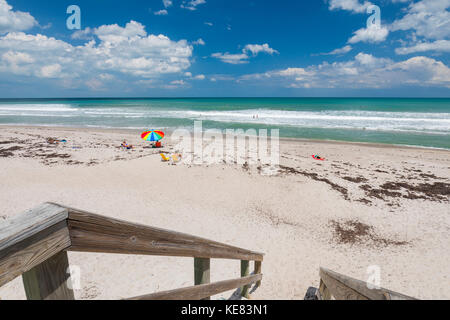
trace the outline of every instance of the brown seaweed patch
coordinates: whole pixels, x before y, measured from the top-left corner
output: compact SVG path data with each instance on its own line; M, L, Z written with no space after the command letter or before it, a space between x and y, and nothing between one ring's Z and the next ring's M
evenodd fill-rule
M15 155L11 152L5 152L1 150L0 151L0 157L1 157L5 158L14 156Z
M363 223L356 220L350 220L343 222L339 222L332 219L331 224L333 228L335 240L340 244L348 244L352 245L359 244L373 244L377 246L401 246L409 244L405 241L399 241L383 238L376 234L373 227Z
M67 165L79 165L83 164L83 162L75 160L69 160L65 162Z
M67 159L71 157L71 155L69 154L63 154L53 153L49 154L45 154L37 155L46 159L57 159L55 158L63 159Z
M280 172L286 174L299 174L310 178L316 181L322 182L326 183L331 186L331 188L341 193L346 200L350 200L347 188L340 186L330 181L329 179L325 178L321 178L317 173L313 173L304 171L300 171L294 168L289 167L280 165Z
M418 175L423 178L427 178L439 180L445 180L445 178L439 177L438 177L434 174L430 174L422 173Z
M86 163L87 166L94 166L99 164L99 160L97 159L90 159L89 162Z
M448 196L450 196L450 184L441 182L436 182L432 184L428 183L423 183L416 185L411 184L403 182L387 182L379 187L386 190L398 190L405 189L408 194L402 197L409 199L427 199L433 201L448 201Z
M363 203L367 205L372 203L373 202L365 198L361 198L355 201Z
M23 149L22 147L18 146L14 146L12 147L1 149L0 148L0 152L12 152L17 151Z
M398 192L395 192L383 189L376 189L369 185L366 184L359 187L363 190L364 190L367 196L373 198L384 200L385 200L386 195L388 197L397 198L402 197L402 193Z
M365 178L360 176L359 177L355 177L345 176L343 177L342 178L342 179L355 183L363 183L368 182L368 179Z
M22 147L18 146L12 146L14 147L4 148L0 149L0 157L9 157L14 156L14 151L17 151L22 149Z

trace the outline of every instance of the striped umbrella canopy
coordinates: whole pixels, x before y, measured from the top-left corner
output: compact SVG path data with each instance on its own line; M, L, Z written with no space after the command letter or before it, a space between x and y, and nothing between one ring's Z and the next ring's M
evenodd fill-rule
M165 135L164 132L157 130L153 130L151 131L147 131L142 133L141 138L146 141L158 141L164 138Z

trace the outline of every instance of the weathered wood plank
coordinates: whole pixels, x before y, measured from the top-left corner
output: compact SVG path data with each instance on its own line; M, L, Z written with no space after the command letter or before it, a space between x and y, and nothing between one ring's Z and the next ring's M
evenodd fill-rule
M249 285L262 279L262 275L258 274L242 278L201 285L156 293L132 298L127 300L199 300L208 297L216 295L227 291L232 290L245 285Z
M241 277L244 277L242 278L249 276L250 270L250 262L247 260L241 260ZM241 287L241 296L247 298L249 298L249 286L247 285Z
M260 261L255 261L254 263L255 265L254 274L261 274L262 272L262 262ZM260 287L261 285L261 281L258 281L256 284L257 287Z
M26 272L22 276L26 295L28 300L74 300L74 295L71 284L69 285L70 280L68 256L66 252L62 251Z
M416 300L416 299L384 288L376 289L369 289L366 282L349 277L327 269L321 268L320 273L321 278L329 289L331 293L336 299L353 300L387 300L385 299L394 300Z
M210 259L198 258L194 258L194 284L196 285L209 284L210 282ZM203 299L206 300L210 300L210 296Z
M68 210L58 205L47 203L44 204L20 214L0 223L0 251L38 233L43 230L62 221L67 219L68 215Z
M323 293L323 300L330 300L330 294L337 300L368 300L368 298L347 286L333 277L329 275L329 273L321 269L320 275L321 279L321 289L323 284L328 292L327 294L325 290ZM322 291L321 294L322 296Z
M111 253L152 255L175 256L203 258L213 258L236 259L254 260L263 261L263 254L193 236L171 231L131 223L85 212L69 208L69 214L68 223L72 245L70 250L75 251L100 252Z
M70 246L70 239L69 232L66 221L62 221L54 225L37 233L0 251L0 286L5 284L48 259Z
M319 296L320 300L331 300L331 294L327 287L321 278L320 282L319 291Z

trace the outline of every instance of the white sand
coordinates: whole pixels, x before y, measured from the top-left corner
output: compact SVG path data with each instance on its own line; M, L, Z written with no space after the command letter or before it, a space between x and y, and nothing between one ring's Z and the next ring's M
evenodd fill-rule
M384 196L385 200L369 197L359 186L368 185L375 189L386 182L403 182L413 185L438 182L450 184L450 151L341 143L288 140L282 141L282 165L310 174L318 173L316 180L304 174L282 174L275 176L262 176L253 166L249 172L237 165L192 166L164 164L154 150L141 148L147 145L134 133L120 131L0 127L0 220L18 214L43 202L50 201L121 219L191 234L265 253L262 286L252 294L252 299L303 299L308 286L319 286L318 270L322 266L362 280L368 280L367 268L373 264L381 267L381 286L422 299L450 299L449 277L450 273L450 210L448 194L440 201ZM74 291L78 299L117 299L193 285L193 258L184 258L76 253L69 253L70 263L81 268L81 288ZM356 220L372 227L372 241L369 236L358 239L352 244L339 242L333 221L338 221L343 227L348 220ZM239 261L213 259L210 280L217 281L239 277ZM17 278L0 289L0 299L25 299L21 278ZM46 144L45 137L67 138L68 143L54 147ZM124 138L137 146L133 151L124 151L117 147ZM21 145L24 149L13 151L13 156L1 157L2 150ZM340 192L332 188L330 182L348 190L348 199ZM320 154L328 159L323 162L312 160L311 154ZM366 177L367 182L351 182L342 178ZM44 157L53 153L70 155L67 159ZM357 201L363 197L372 202L367 204ZM214 298L229 298L230 292ZM407 195L406 190L400 189L401 195ZM394 240L407 244L394 244Z

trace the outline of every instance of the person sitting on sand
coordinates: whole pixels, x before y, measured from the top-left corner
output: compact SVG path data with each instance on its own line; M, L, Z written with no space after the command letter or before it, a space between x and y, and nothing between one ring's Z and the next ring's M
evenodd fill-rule
M162 143L159 141L158 141L153 144L153 148L162 148Z
M60 141L56 139L52 138L47 138L47 142L50 144L58 144Z
M47 142L50 144L56 144L56 145L60 143L67 143L67 140L66 139L58 140L60 139L51 138L47 138Z
M122 143L121 147L122 145L122 147L127 149L128 150L133 149L133 145L128 145L128 144L125 139Z

